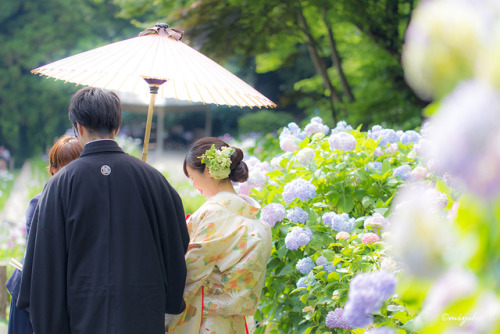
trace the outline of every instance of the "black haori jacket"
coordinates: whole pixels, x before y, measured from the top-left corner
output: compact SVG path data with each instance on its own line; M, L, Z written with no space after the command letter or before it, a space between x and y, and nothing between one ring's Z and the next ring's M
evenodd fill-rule
M189 240L181 198L159 171L143 162L123 152L112 139L88 143L79 158L69 164L50 179L44 189L34 216L28 242L20 292L17 305L20 309L29 307L34 332L38 334L102 334L145 334L164 333L164 313L181 313L185 307L183 293L186 275L185 254Z

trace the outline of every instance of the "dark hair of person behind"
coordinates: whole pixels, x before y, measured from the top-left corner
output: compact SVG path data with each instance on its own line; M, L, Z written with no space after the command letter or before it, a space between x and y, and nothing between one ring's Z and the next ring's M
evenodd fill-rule
M89 131L102 136L108 136L120 128L122 117L121 103L119 97L113 92L93 87L86 87L77 91L72 98L69 108L68 116L72 124L76 127L76 121Z
M50 174L52 175L51 168L59 169L63 167L80 156L80 154L82 151L82 146L76 138L69 136L65 135L60 137L52 147L49 153L49 165L47 168Z
M200 158L213 144L218 151L223 147L230 147L227 143L215 137L205 137L207 138L202 138L193 143L185 157L183 168L185 175L188 176L186 167L188 166L192 169L196 170L201 173L203 173L205 169L205 164L202 164ZM231 172L228 178L234 182L245 182L248 178L248 167L243 160L244 155L242 150L233 146L234 151L231 157L231 167L230 165Z

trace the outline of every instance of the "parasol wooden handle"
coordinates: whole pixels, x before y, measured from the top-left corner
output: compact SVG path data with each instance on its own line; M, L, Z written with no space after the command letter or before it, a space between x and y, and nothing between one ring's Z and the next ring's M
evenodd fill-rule
M147 118L146 128L144 140L142 157L142 161L146 162L148 153L148 148L149 144L150 136L152 121L156 93L151 93L150 101Z

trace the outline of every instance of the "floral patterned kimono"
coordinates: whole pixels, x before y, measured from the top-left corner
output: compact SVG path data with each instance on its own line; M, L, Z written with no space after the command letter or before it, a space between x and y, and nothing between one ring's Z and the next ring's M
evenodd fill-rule
M187 276L184 297L187 307L182 314L174 317L168 328L169 333L203 334L249 333L250 325L245 317L251 316L255 313L261 292L272 245L270 226L265 222L255 218L260 208L259 204L249 197L225 192L221 192L207 201L187 220L190 242L186 256Z

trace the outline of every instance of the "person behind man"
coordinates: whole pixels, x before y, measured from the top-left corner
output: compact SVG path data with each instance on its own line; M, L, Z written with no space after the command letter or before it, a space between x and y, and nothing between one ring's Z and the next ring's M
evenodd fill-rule
M114 93L97 88L87 87L79 90L73 97L69 109L69 119L73 123L78 140L84 147L80 157L51 178L44 189L34 216L27 247L25 262L17 306L21 308L29 307L34 332L38 334L90 333L94 334L129 333L153 334L165 332L164 319L166 313L180 314L185 308L183 297L186 269L184 257L189 241L181 198L160 172L143 162L124 153L113 139L117 133L121 122L121 106L118 96Z
M20 270L16 269L7 282L6 286L12 296L9 315L8 334L32 334L33 330L29 319L29 315L28 311L16 308L16 302L18 297L22 274ZM82 151L82 147L76 138L67 135L63 135L53 145L49 152L49 164L47 167L48 173L52 176L69 163L79 157ZM26 235L29 236L29 232L31 228L31 224L33 215L41 194L37 194L30 201L26 214ZM24 257L21 262L24 263Z

